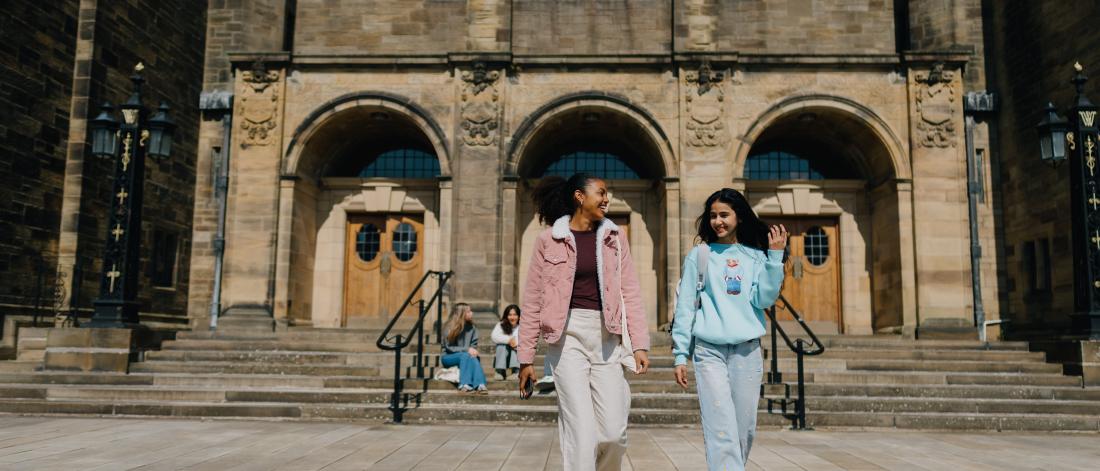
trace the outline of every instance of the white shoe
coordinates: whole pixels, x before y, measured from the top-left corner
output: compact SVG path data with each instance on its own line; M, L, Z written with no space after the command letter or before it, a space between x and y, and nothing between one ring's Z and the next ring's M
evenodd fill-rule
M544 376L535 383L535 388L541 391L547 391L551 390L555 388L554 380L553 376Z
M505 381L506 379L504 375L500 373L495 373L494 378L497 381Z

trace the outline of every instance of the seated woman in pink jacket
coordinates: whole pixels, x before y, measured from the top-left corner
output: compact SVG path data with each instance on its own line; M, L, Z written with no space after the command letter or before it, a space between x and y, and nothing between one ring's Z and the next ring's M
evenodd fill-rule
M533 196L541 222L553 224L537 238L524 288L518 353L520 389L524 392L527 381L534 378L533 360L540 332L550 346L547 356L553 370L558 399L560 443L564 467L566 471L619 470L627 443L626 431L631 397L622 365L631 363L637 374L644 374L648 368L649 336L637 278L627 242L613 222L605 218L609 201L605 181L592 176L578 173L567 179L546 176L535 190ZM631 351L624 348L624 342L631 346ZM622 338L624 323L627 336Z

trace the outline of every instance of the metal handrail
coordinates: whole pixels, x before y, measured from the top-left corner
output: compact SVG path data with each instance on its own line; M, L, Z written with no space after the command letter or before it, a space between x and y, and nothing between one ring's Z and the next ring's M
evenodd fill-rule
M810 356L814 356L822 354L825 350L824 346L816 335L790 303L780 294L777 299L777 305L780 300L784 304L784 309L790 313L804 331L809 337L809 341L804 340L799 338L792 342L788 335L776 321L775 313L776 305L772 306L770 315L773 325L777 325L779 333L792 351L801 353ZM804 350L810 346L816 347L815 350ZM801 345L796 341L802 340Z
M442 319L442 293L447 282L453 276L453 272L428 271L420 280L378 338L375 345L382 350L395 351L394 368L394 387L389 408L393 414L393 423L401 423L405 408L401 406L401 400L403 385L403 380L401 372L401 354L403 349L409 345L415 335L418 340L415 362L417 369L417 378L424 379L425 356L424 351L424 332L423 325L424 319L434 303L439 311L439 318ZM389 337L390 332L409 306L413 304L412 300L422 287L428 278L433 276L437 277L438 281L436 289L426 302L422 299L417 302L418 308L418 315L417 320L406 336L398 334L393 337Z
M779 295L775 304L765 310L771 321L771 349L769 353L771 369L767 376L767 384L783 384L782 375L778 368L777 333L782 337L790 350L796 354L797 366L797 399L793 416L787 416L784 404L784 416L792 420L792 429L799 430L806 430L805 384L804 356L815 356L824 353L825 347L813 331L804 321L801 316L783 296ZM777 320L776 313L776 305L780 301L810 339L796 338L793 342ZM789 399L789 386L786 386L787 395ZM771 407L769 400L769 412Z

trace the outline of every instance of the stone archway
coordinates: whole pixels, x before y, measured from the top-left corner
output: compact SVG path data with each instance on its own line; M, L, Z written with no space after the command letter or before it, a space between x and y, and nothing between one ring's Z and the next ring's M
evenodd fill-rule
M345 279L348 275L349 245L357 241L349 239L348 228L355 220L393 216L409 219L422 226L422 239L418 239L417 271L448 268L449 233L451 225L450 212L450 159L441 128L420 108L406 99L383 93L357 93L338 98L320 107L299 126L288 147L282 167L279 213L276 277L276 304L284 306L283 314L290 322L325 327L348 325ZM382 155L394 152L411 152L430 157L438 165L418 173L383 175L373 172L360 174ZM374 322L364 317L362 323Z
M804 266L802 239L792 242L792 251L801 251L789 261L788 278L801 277L785 283L785 295L798 297L793 291L812 285L812 300L808 301L824 313L829 302L836 302L835 327L844 332L864 334L896 330L915 323L915 286L913 264L912 206L910 165L903 146L890 127L869 108L843 98L826 96L793 97L770 108L750 126L732 161L735 176L759 214L766 220L806 226L814 231L814 238L828 242L816 250L834 250L828 257L817 256L813 267L828 275L826 267L837 270L835 300L826 276L799 269ZM796 159L803 159L813 172L784 173L784 168L794 168ZM765 159L788 159L781 163Z
M542 228L534 216L534 208L527 195L529 191L544 174L573 167L551 167L556 163L562 166L563 159L620 159L626 168L623 173L608 173L606 179L613 196L609 216L626 229L643 288L651 328L655 329L663 323L678 274L678 260L679 235L677 169L667 137L652 116L625 98L599 93L580 93L559 98L539 108L520 125L511 143L504 170L502 229L503 241L501 303L519 301L534 238ZM676 273L669 272L674 265Z

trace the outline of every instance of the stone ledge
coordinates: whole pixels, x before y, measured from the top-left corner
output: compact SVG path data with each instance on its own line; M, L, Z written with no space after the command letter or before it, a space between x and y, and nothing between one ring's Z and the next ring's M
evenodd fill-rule
M130 355L135 334L129 329L93 328L54 328L48 332L44 364L45 370L114 372L123 373L128 372Z

